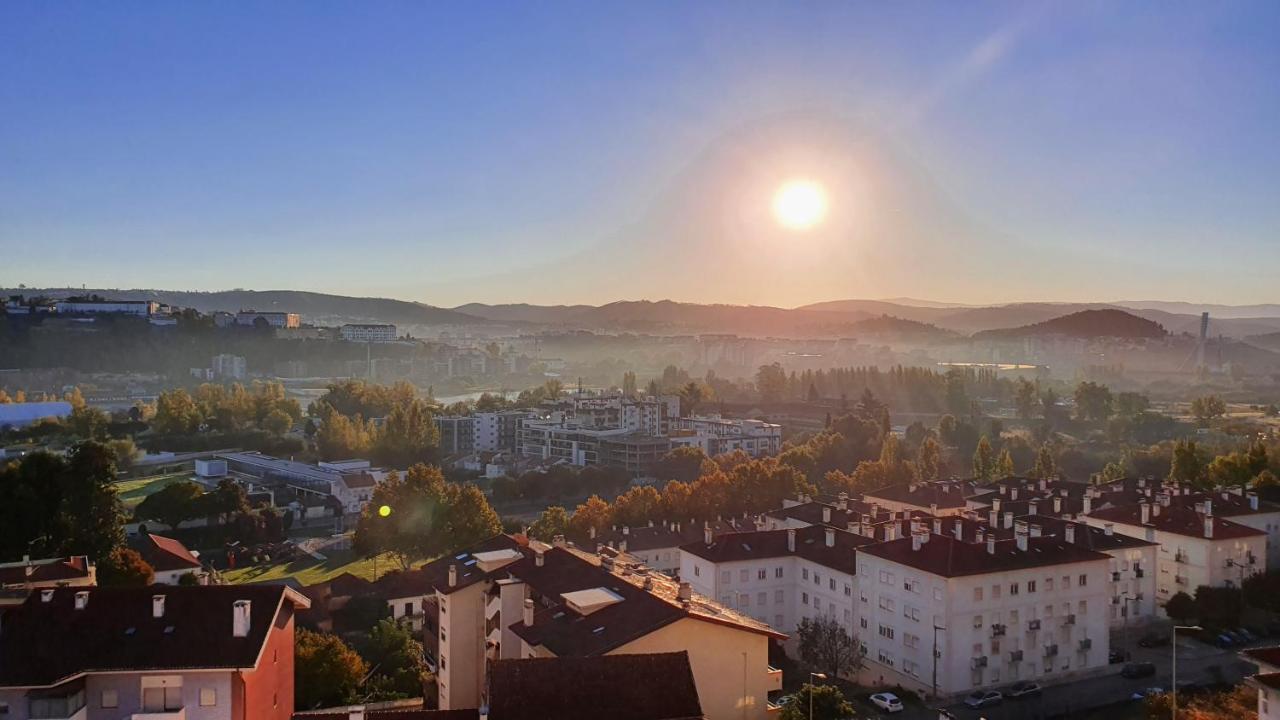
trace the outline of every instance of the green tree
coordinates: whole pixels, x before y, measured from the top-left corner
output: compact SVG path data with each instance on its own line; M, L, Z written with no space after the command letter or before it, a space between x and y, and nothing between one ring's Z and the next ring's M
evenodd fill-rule
M1120 415L1126 417L1135 417L1147 411L1150 406L1150 400L1145 394L1134 392L1121 392L1116 397L1116 412Z
M1077 415L1081 420L1098 422L1105 421L1112 414L1113 398L1108 387L1089 381L1078 383L1074 393Z
M1225 415L1227 408L1225 402L1214 394L1197 398L1191 404L1191 413L1202 425L1206 425L1211 421Z
M1051 479L1056 477L1058 471L1056 459L1052 449L1048 446L1044 444L1037 453L1035 464L1030 474L1031 477L1038 479Z
M423 684L429 673L423 657L423 647L408 628L389 618L384 618L375 625L370 632L367 640L360 645L360 654L372 669L373 675L369 680L376 690L370 699L384 700L423 696Z
M780 401L785 394L787 378L785 372L779 363L761 366L757 371L755 379L757 390L762 400L767 403L774 403Z
M199 485L190 481L180 481L168 485L145 498L135 510L135 517L139 520L155 520L175 529L184 521L200 517L204 509L201 499L204 493Z
M623 373L622 386L622 392L625 397L633 397L637 395L638 389L637 377L634 371L627 371Z
M96 563L96 575L98 584L105 587L144 587L153 583L155 570L135 551L125 547L118 547Z
M551 506L546 508L530 526L528 532L529 536L535 539L550 543L557 535L567 535L569 523L569 514L563 506Z
M1184 439L1176 442L1174 446L1169 478L1176 482L1197 485L1202 484L1206 476L1207 464L1194 441Z
M829 678L837 678L850 674L861 667L862 657L858 643L834 617L818 616L813 618L802 618L797 630L800 657L808 665L827 674Z
M1018 417L1024 419L1030 419L1033 415L1038 404L1037 391L1036 385L1025 378L1019 378L1017 384L1015 391L1015 405Z
M1187 623L1196 616L1197 610L1197 606L1195 600L1188 594L1184 592L1177 592L1167 600L1164 606L1167 615L1180 623Z
M979 441L973 457L973 469L975 481L981 484L989 483L994 477L996 470L996 459L994 451L986 435L982 435Z
M357 692L368 671L368 665L357 652L335 635L314 632L298 627L295 638L295 706L300 709L312 709L350 704L357 699Z
M921 479L927 481L937 480L940 476L941 460L941 449L937 441L931 437L927 437L921 444L917 454L916 467Z
M160 434L184 434L196 432L202 420L197 405L189 393L181 388L169 391L161 392L157 399L155 416L152 420L153 429Z
M806 683L795 693L789 697L781 712L781 720L846 720L857 716L853 705L847 701L839 688L833 685L815 685Z
M691 416L695 415L697 409L708 397L709 389L701 383L697 381L690 381L680 388L679 395L681 399L681 404L682 410L685 415Z
M294 421L287 413L279 409L274 409L264 417L261 424L264 430L274 435L282 435L290 430Z

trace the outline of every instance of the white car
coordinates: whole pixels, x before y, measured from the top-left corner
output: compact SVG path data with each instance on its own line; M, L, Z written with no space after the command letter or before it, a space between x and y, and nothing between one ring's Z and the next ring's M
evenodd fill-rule
M878 693L870 696L870 701L885 712L894 713L902 711L904 707L900 699L894 693Z

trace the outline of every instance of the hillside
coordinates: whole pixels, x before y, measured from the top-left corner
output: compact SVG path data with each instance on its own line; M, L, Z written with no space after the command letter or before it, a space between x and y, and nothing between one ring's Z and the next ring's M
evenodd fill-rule
M28 296L43 295L54 297L94 294L113 299L128 300L154 300L178 307L192 308L204 313L220 310L234 312L243 310L299 312L305 322L339 323L344 322L382 322L403 325L471 325L487 323L485 319L446 309L418 303L382 298L361 298L302 291L282 290L257 291L243 290L199 292L159 290L75 289L29 289L0 291L6 294L22 293Z
M482 303L469 303L452 308L457 312L498 322L515 323L549 324L553 325L568 324L578 321L589 312L596 310L596 306L586 305L565 305L543 306L524 303L491 305Z
M857 321L852 325L857 336L866 336L883 339L916 340L942 340L956 338L956 333L930 324L887 315Z
M959 308L947 307L932 307L900 303L893 301L849 299L815 303L797 308L798 310L879 316L886 315L906 320L925 323L932 323L956 312Z
M1085 310L1019 327L984 331L974 334L974 340L1001 340L1027 337L1056 335L1079 338L1111 337L1136 339L1164 337L1167 333L1161 325L1125 311L1107 308L1094 310Z

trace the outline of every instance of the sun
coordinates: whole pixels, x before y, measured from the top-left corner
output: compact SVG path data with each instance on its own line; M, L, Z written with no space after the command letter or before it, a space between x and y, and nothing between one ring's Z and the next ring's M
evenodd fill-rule
M820 224L827 214L828 202L826 190L819 182L797 179L788 181L781 185L774 194L772 206L774 216L778 223L789 230L801 231L808 230Z

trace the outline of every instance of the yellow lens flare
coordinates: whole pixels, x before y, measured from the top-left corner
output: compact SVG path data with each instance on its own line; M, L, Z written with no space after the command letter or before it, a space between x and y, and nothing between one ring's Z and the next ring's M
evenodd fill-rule
M379 507L378 512L381 517L387 517L391 514L392 510L389 505L383 505Z
M779 187L774 195L772 206L774 216L777 222L786 229L797 231L808 230L822 223L828 211L828 197L825 189L819 182L798 179L788 181Z

